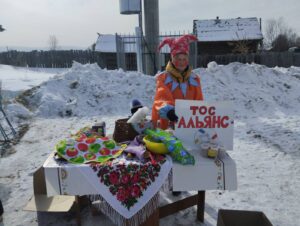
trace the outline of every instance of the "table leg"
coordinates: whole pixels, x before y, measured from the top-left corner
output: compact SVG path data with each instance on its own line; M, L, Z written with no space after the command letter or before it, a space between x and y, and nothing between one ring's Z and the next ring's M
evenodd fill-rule
M202 222L204 222L204 218L205 202L205 191L198 191L197 207L197 219Z
M81 219L80 204L80 199L78 195L75 196L75 200L76 208L75 206L76 210L76 218L77 226L81 226Z
M196 194L185 198L168 204L163 206L159 207L159 217L162 218L178 212L198 204L198 194Z

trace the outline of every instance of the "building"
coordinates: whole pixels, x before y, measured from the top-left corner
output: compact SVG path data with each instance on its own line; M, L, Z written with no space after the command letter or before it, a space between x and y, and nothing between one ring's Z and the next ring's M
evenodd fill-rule
M107 69L115 69L120 67L126 70L137 70L136 54L136 50L137 46L136 43L138 37L133 35L103 34L98 34L98 36L95 47L95 51L100 52L103 63ZM161 51L161 65L165 65L165 63L168 59L170 51L170 49L168 46L164 46ZM148 54L146 45L143 45L143 53L144 55ZM165 36L160 36L159 40L161 41Z
M129 35L124 36L115 34L116 35L110 34L98 34L98 36L95 47L95 51L96 51L101 53L101 57L103 64L108 69L116 69L120 67L127 70L136 70L137 66L136 65L136 37ZM119 54L116 53L119 52Z
M261 30L261 25L257 18L220 19L217 17L216 19L206 20L194 20L193 25L193 33L198 37L198 43L191 45L190 60L192 66L206 65L206 62L200 63L203 61L210 61L203 56L231 54L248 53L253 53L257 52L258 46L262 43L263 37ZM125 70L137 70L136 55L136 43L138 38L134 35L102 34L98 34L98 38L95 47L95 51L101 52L101 57L103 64L108 69L122 68ZM166 44L160 52L160 64L163 69L170 57L170 49ZM143 48L142 53L144 56L148 54L147 46L143 38ZM158 38L161 42L165 37L176 37L184 34L178 34L176 35L162 35Z
M193 32L197 35L198 41L197 49L198 55L220 55L234 53L250 53L257 52L258 46L262 43L263 37L261 29L261 24L257 18L247 18L225 19L221 19L220 20L218 16L216 19L206 20L194 20L193 25Z

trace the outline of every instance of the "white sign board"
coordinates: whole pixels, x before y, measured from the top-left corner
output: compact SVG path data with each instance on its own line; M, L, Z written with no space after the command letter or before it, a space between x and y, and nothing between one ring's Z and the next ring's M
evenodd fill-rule
M208 158L206 153L201 150L201 145L207 142L215 142L227 150L233 150L233 109L230 102L210 102L202 101L176 100L175 105L175 112L179 118L177 123L175 125L175 136L181 140L188 152L194 156L195 160L195 165L183 165L174 163L173 168L173 190L178 191L205 190L235 190L237 187L237 182L236 167L235 163L225 151L220 151L217 158Z
M204 101L182 100L176 100L175 105L175 111L179 119L175 126L175 136L181 140L182 140L184 144L190 148L199 148L203 142L207 139L214 140L220 145L227 150L233 150L233 108L231 102L208 102Z

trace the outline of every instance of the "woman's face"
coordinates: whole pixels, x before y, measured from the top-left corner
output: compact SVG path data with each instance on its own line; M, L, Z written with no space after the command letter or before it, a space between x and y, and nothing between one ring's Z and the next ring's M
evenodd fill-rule
M174 56L172 56L172 62L175 67L181 72L185 70L189 63L189 58L187 54L178 54Z

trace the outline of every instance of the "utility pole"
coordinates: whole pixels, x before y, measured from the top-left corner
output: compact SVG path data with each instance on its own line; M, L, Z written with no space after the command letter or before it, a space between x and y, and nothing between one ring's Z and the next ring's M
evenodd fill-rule
M138 15L139 25L140 26L135 28L136 36L136 53L137 71L144 73L143 64L144 66L143 59L143 21L142 4L142 0L139 0L140 7L140 11Z
M144 53L141 51L137 52L137 56L139 59L137 63L139 71L142 71L149 75L154 75L160 69L159 60L159 55L157 49L159 42L159 5L158 0L144 0L144 7L145 29L145 41L138 39L137 48L138 50L142 44L146 48ZM120 4L120 14L139 14L139 27L136 31L137 37L143 37L142 4L142 0L119 0ZM143 64L143 55L145 55L145 69L144 71Z
M153 75L160 69L159 62L159 55L157 49L157 47L159 43L159 9L158 0L144 0L144 6L145 28L145 50L146 48L145 64L146 74Z

